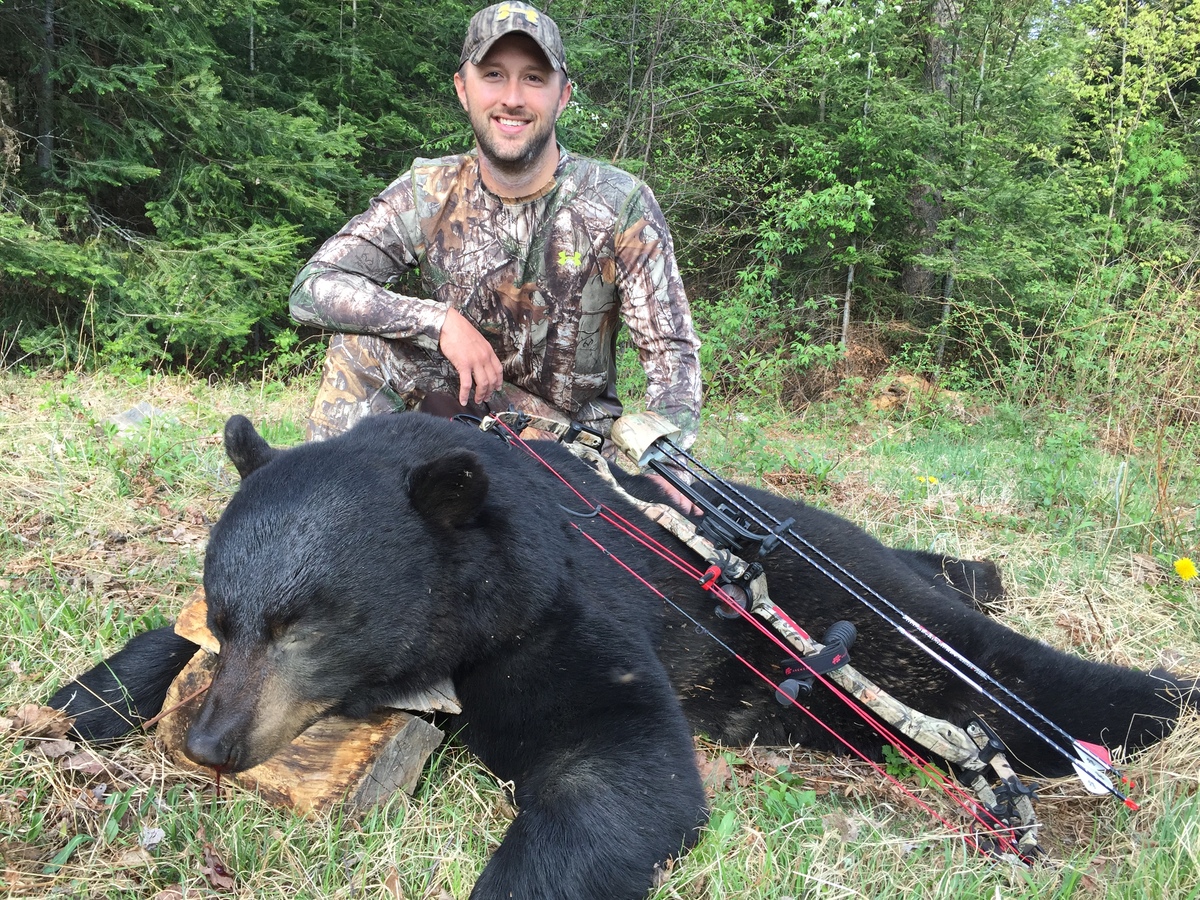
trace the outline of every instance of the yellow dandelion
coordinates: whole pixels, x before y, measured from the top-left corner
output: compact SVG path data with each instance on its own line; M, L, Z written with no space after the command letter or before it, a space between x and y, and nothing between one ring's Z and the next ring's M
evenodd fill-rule
M938 485L938 479L933 476L917 476L917 479L919 482L931 485Z
M1195 578L1199 574L1196 565L1190 558L1185 557L1176 560L1174 564L1174 569L1183 581L1187 581Z

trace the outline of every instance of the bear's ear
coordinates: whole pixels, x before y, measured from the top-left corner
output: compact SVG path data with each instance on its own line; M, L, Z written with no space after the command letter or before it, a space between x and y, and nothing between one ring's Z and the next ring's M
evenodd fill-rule
M242 479L274 458L279 452L269 446L246 417L234 414L227 422L224 431L224 437L226 453L235 466Z
M428 521L444 527L458 527L469 521L476 515L487 494L489 481L477 455L465 450L457 450L416 468L410 477L409 496L415 510Z

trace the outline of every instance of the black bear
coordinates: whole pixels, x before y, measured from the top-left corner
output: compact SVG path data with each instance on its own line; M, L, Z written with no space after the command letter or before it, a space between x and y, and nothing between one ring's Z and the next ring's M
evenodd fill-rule
M189 756L218 770L239 771L264 761L322 714L365 715L399 695L451 678L464 710L458 723L463 740L501 779L513 781L519 813L473 891L472 898L634 898L646 895L658 865L692 845L706 819L706 803L693 752L693 731L730 745L794 743L841 750L829 733L776 697L734 654L778 678L781 651L740 620L715 616L713 596L637 540L593 516L556 474L512 444L460 424L414 413L368 419L342 437L283 450L271 449L242 416L226 425L226 450L244 480L210 535L204 571L210 629L221 644L219 668L186 740ZM994 569L982 563L948 565L939 557L889 549L846 520L803 504L744 487L745 493L778 517L795 519L792 529L1079 739L1134 749L1158 740L1174 726L1191 685L1163 672L1146 673L1084 661L1013 632L975 609L1000 591ZM904 703L961 726L977 715L995 726L1019 770L1046 775L1067 774L1071 763L868 611L840 584L797 555L776 550L762 558L774 603L814 634L843 619L857 626L853 665ZM58 692L50 703L78 716L74 727L82 736L105 740L129 729L126 718L151 716L192 646L165 630L138 637L116 656ZM538 443L539 455L591 501L618 511L678 554L688 552L561 446ZM833 729L877 757L881 741L847 705L819 688L804 704ZM648 479L626 476L630 491L653 496ZM646 589L644 578L705 629Z

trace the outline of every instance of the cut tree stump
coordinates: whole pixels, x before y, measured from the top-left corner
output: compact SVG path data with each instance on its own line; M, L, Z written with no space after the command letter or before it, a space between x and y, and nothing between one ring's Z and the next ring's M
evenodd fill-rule
M355 811L364 811L385 801L399 789L411 794L427 759L442 741L443 732L422 719L397 710L384 710L364 720L332 716L317 721L270 760L244 772L222 775L225 779L259 793L267 802L306 813L324 811L340 803ZM217 662L215 651L219 646L205 626L206 612L203 593L198 591L177 619L175 631L201 647L170 687L163 709L172 710L158 723L158 737L173 763L195 772L211 772L189 760L183 750L189 725L204 702L200 692L210 681Z

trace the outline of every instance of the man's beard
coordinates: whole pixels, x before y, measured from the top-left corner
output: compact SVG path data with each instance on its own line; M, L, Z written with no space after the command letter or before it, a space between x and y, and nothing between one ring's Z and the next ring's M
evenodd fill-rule
M500 147L490 134L491 120L490 115L477 116L473 114L469 117L481 154L495 170L507 175L514 176L522 174L538 162L555 133L555 124L553 120L548 121L527 137L523 146Z

